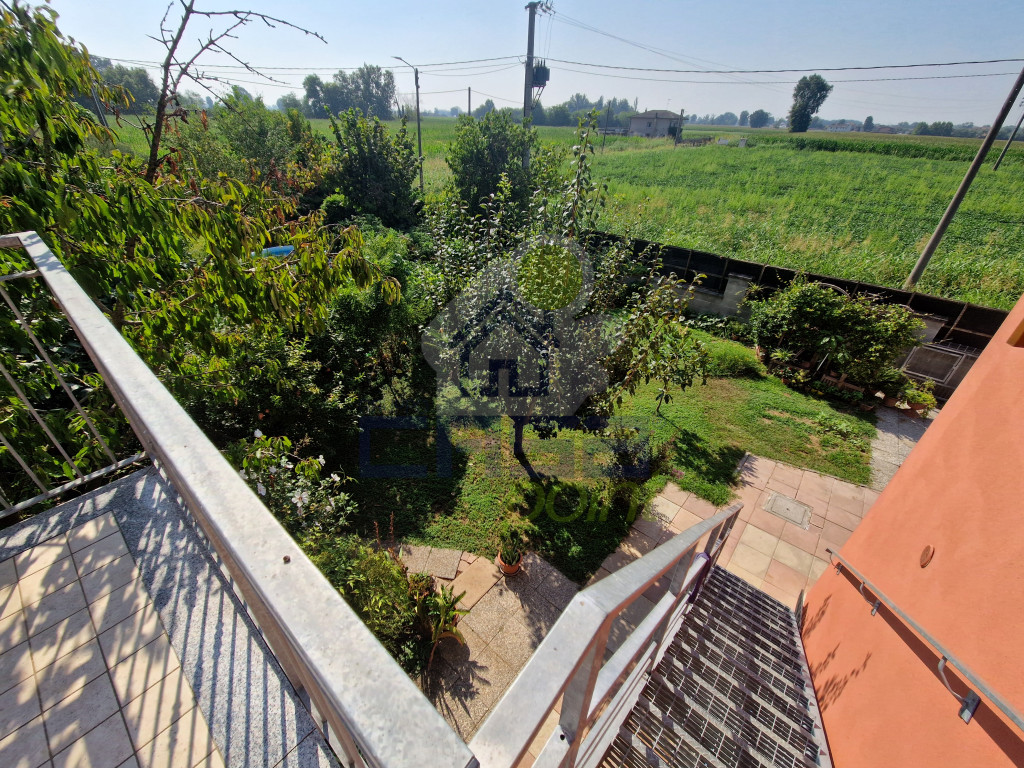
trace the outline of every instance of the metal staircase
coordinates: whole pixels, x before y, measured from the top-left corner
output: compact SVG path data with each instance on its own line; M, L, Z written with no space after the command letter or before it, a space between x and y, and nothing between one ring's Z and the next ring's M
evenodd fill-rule
M711 572L686 619L647 682L601 764L602 768L638 768L643 765L679 768L832 768L794 612L733 574L716 566Z

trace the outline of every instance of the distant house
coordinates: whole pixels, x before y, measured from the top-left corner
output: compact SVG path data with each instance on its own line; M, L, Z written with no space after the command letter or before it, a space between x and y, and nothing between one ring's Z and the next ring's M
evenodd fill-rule
M830 132L850 132L855 130L855 126L849 123L843 122L838 123L834 123L827 126L827 130Z
M674 135L680 125L680 115L667 110L651 110L634 116L630 119L629 136L640 136L650 138Z
M893 134L897 133L896 129L891 126L882 125L882 126L876 125L872 133L889 134Z

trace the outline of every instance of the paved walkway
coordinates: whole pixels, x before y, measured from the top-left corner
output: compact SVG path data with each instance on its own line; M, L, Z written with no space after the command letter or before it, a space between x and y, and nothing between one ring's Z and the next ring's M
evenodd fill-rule
M876 438L872 441L871 462L871 488L880 491L885 487L908 456L910 451L922 436L939 411L935 409L926 419L908 415L908 410L885 407L877 408Z
M409 570L429 572L442 583L450 583L456 594L467 592L459 606L470 611L458 624L466 645L447 638L438 647L431 670L421 687L439 711L465 740L469 740L522 668L580 587L535 553L524 554L521 570L506 579L491 560L460 551L403 545L398 553ZM549 735L558 716L545 726ZM543 744L538 735L536 750Z

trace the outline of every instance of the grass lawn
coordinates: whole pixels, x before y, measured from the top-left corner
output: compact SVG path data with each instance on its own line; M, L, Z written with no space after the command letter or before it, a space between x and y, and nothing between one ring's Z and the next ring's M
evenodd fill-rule
M362 478L351 488L360 510L355 526L366 535L374 535L374 525L386 537L392 525L394 536L415 543L463 549L491 557L496 551L498 524L512 514L532 518L538 530L533 545L569 577L582 581L591 575L627 532L631 521L629 499L615 492L608 475L614 457L608 443L598 436L566 429L553 439L541 440L527 428L524 444L529 467L542 478L535 479L512 453L512 424L506 419L486 424L463 425L453 430L452 472L449 478L437 475L435 435L429 430L380 433L370 442L373 464L407 463L430 467L423 478ZM860 483L869 481L870 441L875 432L873 415L839 410L829 402L792 391L773 376L716 378L678 394L657 413L654 384L628 399L614 422L636 428L640 435L649 436L651 453L663 456L650 479L627 488L635 501L647 502L670 480L720 506L732 498L736 466L746 451ZM713 346L752 353L734 342L712 339ZM557 489L550 512L542 503Z

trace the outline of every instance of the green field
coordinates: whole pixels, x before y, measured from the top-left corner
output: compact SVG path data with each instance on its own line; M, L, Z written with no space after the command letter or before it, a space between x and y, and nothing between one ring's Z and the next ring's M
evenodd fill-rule
M605 229L664 243L710 251L727 256L896 287L901 285L964 175L979 142L971 139L850 133L811 132L796 135L778 131L694 126L685 133L730 138L730 146L674 147L670 140L615 137L599 138L594 165L596 175L607 183L612 198L604 216ZM998 172L991 171L991 161L981 170L918 288L926 293L1007 309L1024 293L1024 227L1019 200L1024 187L1024 148L1014 146ZM450 176L444 157L456 123L452 118L429 118L422 120L427 196L438 194ZM576 132L570 128L539 127L541 141L572 146ZM121 129L120 140L136 152L146 145L140 130ZM317 130L330 133L328 120L313 120ZM736 147L739 137L748 136L748 147Z

